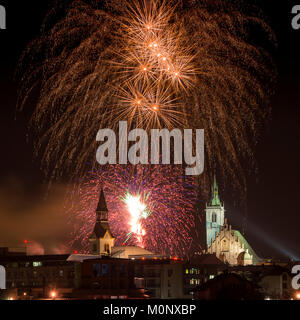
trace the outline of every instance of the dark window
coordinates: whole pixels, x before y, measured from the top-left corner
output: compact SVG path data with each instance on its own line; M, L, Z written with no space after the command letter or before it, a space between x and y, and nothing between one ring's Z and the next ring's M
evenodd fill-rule
M111 272L112 276L114 276L116 272L116 267L113 263L111 266Z
M216 213L213 213L212 216L212 222L215 223L217 222L217 217Z
M102 273L103 275L107 275L108 273L108 264L102 264Z
M284 274L282 276L283 281L287 281L287 276L288 275Z
M287 289L287 283L283 283L282 285L283 289Z
M93 264L93 273L94 277L95 277L99 278L100 276L100 265L98 262L97 264Z
M120 266L120 274L122 275L126 274L125 273L126 268L124 263L123 262Z

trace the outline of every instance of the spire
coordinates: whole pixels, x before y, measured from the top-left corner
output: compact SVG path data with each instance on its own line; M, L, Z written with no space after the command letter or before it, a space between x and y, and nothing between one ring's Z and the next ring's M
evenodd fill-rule
M102 187L101 190L99 200L96 211L97 215L97 220L101 221L102 220L108 220L108 211L104 194Z
M98 205L96 210L97 212L102 211L108 211L105 198L104 193L102 187L101 189Z
M108 230L111 236L110 227L108 221L108 211L107 207L104 193L102 187L101 190L98 205L96 211L97 218L96 221L94 229L94 233L96 234L97 238L103 238L107 230Z
M221 206L221 202L219 196L218 190L218 186L216 180L216 176L214 173L214 179L212 187L212 192L211 199L209 205L212 206Z

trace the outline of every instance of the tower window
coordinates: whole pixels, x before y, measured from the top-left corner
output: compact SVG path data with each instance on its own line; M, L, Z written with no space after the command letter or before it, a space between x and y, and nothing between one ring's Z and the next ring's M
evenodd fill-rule
M217 222L217 216L215 212L213 213L212 214L212 222L215 223Z
M104 246L104 250L106 253L110 253L109 246L109 244L105 244Z

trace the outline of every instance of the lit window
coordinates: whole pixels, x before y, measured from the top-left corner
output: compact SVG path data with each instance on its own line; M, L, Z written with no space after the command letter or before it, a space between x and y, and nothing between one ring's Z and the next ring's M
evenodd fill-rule
M64 276L64 271L62 270L59 271L59 276L62 277Z
M38 267L42 266L42 262L33 262L33 267Z

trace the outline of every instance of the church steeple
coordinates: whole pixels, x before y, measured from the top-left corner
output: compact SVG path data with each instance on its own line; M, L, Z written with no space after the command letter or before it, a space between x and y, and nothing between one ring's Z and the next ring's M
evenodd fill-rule
M209 206L221 206L221 202L219 196L218 190L218 186L216 180L216 176L214 173L214 179L212 187L212 192L210 202L209 201Z
M214 174L214 179L212 187L212 191L211 198L205 210L206 212L206 230L207 248L209 248L216 237L217 236L215 235L220 233L221 229L224 225L225 212L224 208L224 204L221 203L219 195L217 181L216 182L216 177Z
M103 189L101 189L100 196L96 211L97 217L97 221L99 222L104 221L108 221L108 211L104 194Z
M108 211L104 194L103 189L101 189L99 200L96 210L96 222L92 233L89 238L90 246L90 253L98 255L108 255L111 253L111 249L114 245L114 238L110 230L108 219Z

